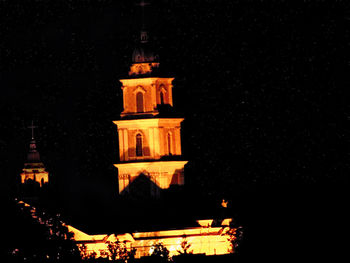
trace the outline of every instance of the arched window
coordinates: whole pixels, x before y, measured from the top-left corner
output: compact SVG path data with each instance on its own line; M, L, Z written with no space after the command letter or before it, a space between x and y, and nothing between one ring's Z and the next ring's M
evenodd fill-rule
M142 142L142 136L141 134L137 134L136 137L136 156L141 156L143 155Z
M164 103L164 94L162 90L160 93L160 104L163 105Z
M170 131L167 135L167 141L168 155L172 155L172 151L171 148L172 144L171 141L172 137Z
M136 95L136 102L137 112L139 113L144 112L143 94L142 92L138 92Z

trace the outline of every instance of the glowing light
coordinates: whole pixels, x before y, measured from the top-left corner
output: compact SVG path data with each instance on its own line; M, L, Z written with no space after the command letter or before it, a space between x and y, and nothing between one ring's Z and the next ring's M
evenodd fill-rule
M124 162L137 160L139 161L158 160L163 157L169 155L168 138L169 131L172 133L171 140L172 147L171 154L181 156L181 141L180 128L183 118L152 118L150 119L124 120L113 121L118 126L119 142L119 148L120 160ZM161 189L167 189L172 185L184 185L184 166L188 161L154 161L152 162L122 163L114 165L118 168L119 188L119 193L122 194L129 191L129 185L135 181L141 174L145 175L154 184ZM142 140L142 155L137 154L137 136L141 136Z
M197 222L200 226L205 227L210 227L212 225L213 219L210 219L206 220L197 220Z
M153 68L157 68L159 67L159 63L134 63L136 64L132 64L130 68L129 75L139 75L148 74L152 72Z
M149 250L149 254L151 255L153 253L154 249L153 245Z
M139 78L121 79L123 95L123 105L124 109L121 114L121 117L129 116L132 115L132 116L146 114L155 116L159 113L156 108L162 101L167 104L173 106L172 91L172 82L175 78L144 77L146 78ZM136 100L136 96L137 92L142 92L144 99L144 107L143 112L138 112L137 107ZM139 120L135 120L136 124Z
M138 258L152 254L154 243L162 243L169 251L169 256L179 255L178 250L181 250L181 243L186 235L186 239L191 246L190 248L193 254L219 255L230 253L231 245L222 227L201 227L172 230L146 232L128 233L120 235L89 235L79 230L68 225L68 230L74 233L74 238L79 245L84 244L89 252L95 252L97 257L99 257L103 251L107 251L107 242L114 242L117 240L125 242L128 249L134 248L136 249L136 253L135 257ZM198 220L205 222L213 222L212 218L207 220Z
M232 219L230 218L226 218L228 219L224 219L221 224L221 225L225 226L229 226L232 221Z

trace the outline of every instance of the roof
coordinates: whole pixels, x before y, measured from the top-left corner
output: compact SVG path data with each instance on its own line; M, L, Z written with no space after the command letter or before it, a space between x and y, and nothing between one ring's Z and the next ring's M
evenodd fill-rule
M199 227L198 220L202 220L200 223L205 223L207 219L212 219L211 226L221 226L223 219L231 217L230 212L224 213L220 207L211 204L201 203L195 200L187 200L186 194L175 190L173 193L167 192L164 196L162 200L132 200L121 197L117 200L111 200L109 204L101 204L101 207L86 207L86 213L73 216L70 214L71 221L65 222L71 225L90 235L99 234L113 234L156 231L181 229Z

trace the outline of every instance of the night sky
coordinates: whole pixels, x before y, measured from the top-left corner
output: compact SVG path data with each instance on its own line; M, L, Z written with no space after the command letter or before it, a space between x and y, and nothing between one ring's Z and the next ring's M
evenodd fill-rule
M343 204L344 191L348 188L349 153L348 149L349 131L345 124L349 119L349 104L345 95L345 70L348 65L349 31L350 8L346 1L266 1L206 1L164 0L145 7L145 25L160 56L162 69L174 78L174 106L179 115L185 118L182 129L182 143L184 158L190 161L186 169L186 184L216 200L226 196L235 205L266 197L264 201L271 202L281 198L295 208L306 201L303 212L316 205L317 212L335 214L334 203ZM31 133L27 127L33 119L38 128L35 132L39 151L62 203L84 207L84 202L98 198L102 202L117 195L117 172L112 164L118 162L118 139L116 126L111 121L117 120L122 109L122 93L118 79L126 76L142 22L140 8L132 1L1 1L0 6L0 168L4 190L12 192L25 160ZM280 206L276 204L270 210Z

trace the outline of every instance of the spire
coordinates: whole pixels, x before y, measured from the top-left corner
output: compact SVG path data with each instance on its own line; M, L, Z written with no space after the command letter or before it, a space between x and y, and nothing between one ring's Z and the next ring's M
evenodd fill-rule
M142 30L146 29L145 28L145 6L150 5L150 3L148 3L142 0L141 2L137 4L137 5L141 7L142 13Z
M142 18L142 22L140 34L140 42L143 43L147 43L148 41L148 33L145 28L145 6L150 5L150 3L148 3L142 0L141 2L137 4L140 8L141 6Z
M152 43L150 41L148 32L145 28L145 7L151 4L142 1L135 5L141 7L142 19L142 23L140 33L140 38L132 54L132 64L129 72L129 76L133 75L137 76L142 75L150 75L154 69L159 68L159 56L154 51Z
M33 119L30 126L27 127L31 129L32 135L32 140L34 140L34 128L37 128L37 126L34 126Z

